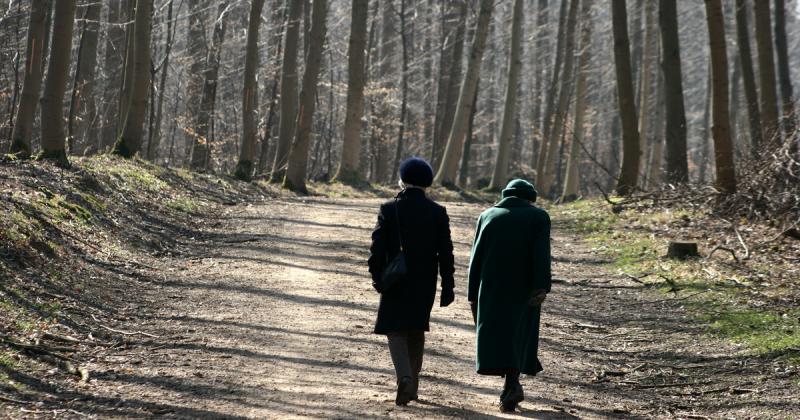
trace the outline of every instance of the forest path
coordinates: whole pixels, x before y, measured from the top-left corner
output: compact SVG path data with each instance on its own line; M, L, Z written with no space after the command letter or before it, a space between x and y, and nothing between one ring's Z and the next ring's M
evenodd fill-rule
M371 334L379 296L372 290L365 263L379 200L309 199L286 198L261 204L220 208L218 223L198 237L182 239L193 244L195 255L174 259L166 269L158 292L166 303L144 326L160 335L138 359L123 358L115 372L97 375L97 393L125 401L125 416L265 418L304 417L347 418L518 417L564 419L580 418L667 417L705 410L714 405L715 392L687 398L687 388L670 383L703 385L708 373L697 366L729 366L733 349L701 337L675 303L609 272L596 253L562 228L566 221L554 220L553 246L555 285L544 307L541 356L545 371L535 378L523 378L527 398L515 415L501 415L496 407L502 379L474 374L474 330L465 295L465 276L475 219L483 205L447 203L456 253L456 302L447 308L434 307L421 381L420 402L402 408L394 405L394 375L384 337Z

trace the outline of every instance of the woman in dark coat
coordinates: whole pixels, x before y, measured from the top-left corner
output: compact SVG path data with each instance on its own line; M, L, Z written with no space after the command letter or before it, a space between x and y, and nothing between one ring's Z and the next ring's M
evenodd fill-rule
M518 379L520 373L534 375L542 370L538 357L540 307L551 287L550 220L547 212L533 205L537 195L533 185L523 180L513 180L503 191L501 201L480 215L470 261L468 301L472 304L477 326L477 370L479 374L505 376L505 386L501 396L501 411L513 411L518 403L525 398Z
M368 263L374 287L381 295L374 333L387 335L390 352L397 376L397 389L396 404L403 405L417 398L419 375L422 364L424 344L424 332L429 331L430 315L436 293L437 269L442 278L441 287L440 306L447 306L454 301L454 258L448 218L445 208L427 197L424 190L432 184L433 176L432 169L427 162L419 158L412 158L404 161L400 168L401 185L403 189L395 199L381 205L376 227L372 234L372 244ZM400 251L401 243L406 257L407 275L389 290L383 290L382 283L384 270Z

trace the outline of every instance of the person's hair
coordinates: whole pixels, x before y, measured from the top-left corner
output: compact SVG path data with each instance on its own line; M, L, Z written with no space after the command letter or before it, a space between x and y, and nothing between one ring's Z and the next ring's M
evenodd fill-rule
M400 181L399 179L398 184L401 189L413 188L420 189L424 191L427 189L424 187L419 186L411 184L405 183L401 180Z

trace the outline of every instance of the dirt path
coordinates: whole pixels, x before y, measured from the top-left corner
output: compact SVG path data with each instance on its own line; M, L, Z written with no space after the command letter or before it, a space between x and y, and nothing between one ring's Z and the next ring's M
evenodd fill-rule
M419 402L400 409L393 404L394 376L384 337L371 334L377 302L365 269L369 237L379 202L375 200L283 199L266 204L223 208L215 228L196 238L186 238L195 255L169 262L157 291L165 304L141 327L160 335L143 347L121 350L98 363L92 391L106 408L101 416L273 418L294 417L356 418L388 416L402 418L466 417L500 417L496 407L501 379L476 376L473 369L474 330L465 297L465 277L474 220L481 206L449 203L457 265L457 301L449 308L434 308L432 330L428 337ZM759 389L764 384L746 382L761 372L733 347L706 338L687 321L678 301L671 301L616 276L610 276L605 262L563 229L562 221L554 220L555 285L544 311L542 360L546 370L536 378L525 378L526 399L516 416L553 419L638 417L737 416L786 413L787 392L774 392L769 399Z

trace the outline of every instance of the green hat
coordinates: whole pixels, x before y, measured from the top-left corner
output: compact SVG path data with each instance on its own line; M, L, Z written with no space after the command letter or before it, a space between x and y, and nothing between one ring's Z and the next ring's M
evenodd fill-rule
M511 196L526 199L532 202L536 201L538 193L532 184L522 179L516 179L511 181L510 181L504 190L502 190L502 197L505 198Z

